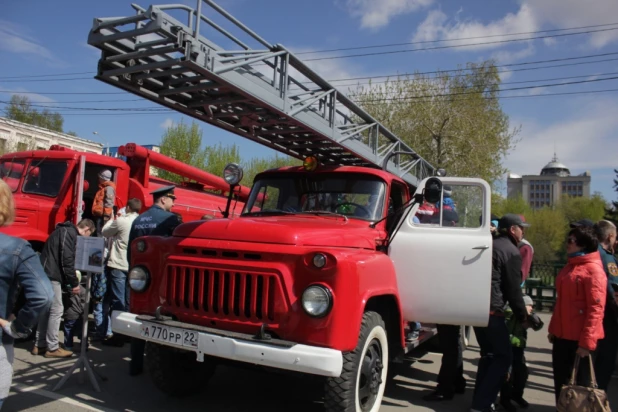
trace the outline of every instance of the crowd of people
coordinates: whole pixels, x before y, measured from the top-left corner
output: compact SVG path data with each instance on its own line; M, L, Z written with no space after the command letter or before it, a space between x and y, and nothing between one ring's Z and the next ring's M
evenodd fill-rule
M112 332L110 318L112 311L127 311L129 303L128 275L131 242L138 237L150 235L169 236L181 222L179 215L171 212L175 200L174 185L152 191L153 205L141 215L142 202L131 198L123 210L114 211L115 186L109 181L110 173L104 169L99 175L99 189L93 207L94 220L84 219L77 224L66 222L58 224L45 243L39 257L27 241L0 234L0 375L0 408L10 389L13 358L13 339L28 337L37 326L32 354L53 358L66 358L73 355L73 337L81 337L86 291L81 274L75 267L77 236L103 236L107 243L104 272L93 277L91 292L93 300L94 327L90 341L100 340L104 345L122 346L126 341ZM552 362L556 403L564 386L568 383L576 359L592 357L595 367L579 367L576 382L590 386L593 370L596 374L599 388L606 391L614 369L618 352L618 264L613 254L618 246L615 224L605 220L594 222L585 219L572 224L565 245L568 261L555 280L557 298L549 326L548 340L552 345ZM507 214L501 217L491 216L493 241L490 308L488 325L474 328L480 351L471 411L493 411L497 402L508 411L529 407L524 395L528 374L525 355L529 328L538 332L544 325L533 309L535 302L521 291L529 275L534 252L533 246L524 239L525 228L529 226L521 215ZM426 401L447 401L466 391L466 381L464 377L460 325L437 325L443 354L436 390L425 397ZM10 188L0 179L0 226L9 225L14 219L15 209ZM142 374L145 341L131 339L130 375ZM445 195L441 214L444 224L457 224L456 206ZM414 218L417 223L434 223L435 215L428 207L421 207ZM410 339L418 338L419 323L412 322ZM59 342L60 325L63 318L64 343ZM16 312L14 306L17 295L23 300Z
M555 284L557 298L548 328L548 339L552 346L552 362L555 401L558 405L564 387L568 385L572 374L576 370L576 385L593 387L592 373L596 376L596 383L601 391L607 391L615 367L618 354L618 263L614 255L618 246L616 226L606 219L595 223L587 219L571 223L566 242L567 262L556 277ZM499 218L492 215L493 246L491 288L491 301L488 326L473 328L480 350L471 412L493 411L498 403L507 412L530 406L523 396L529 374L525 354L529 329L539 331L545 326L533 309L535 302L521 291L529 275L534 248L524 238L525 228L529 226L521 215L507 214ZM436 389L423 398L427 401L448 401L465 391L466 383L463 373L463 361L460 328L454 325L437 325L443 356ZM585 358L593 360L578 367L579 359Z

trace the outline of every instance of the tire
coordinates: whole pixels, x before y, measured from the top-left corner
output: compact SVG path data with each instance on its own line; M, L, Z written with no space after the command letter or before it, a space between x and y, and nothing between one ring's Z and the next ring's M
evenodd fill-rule
M156 387L166 394L178 397L187 396L198 392L206 387L208 381L214 373L216 368L216 363L211 359L206 356L204 362L198 362L194 352L177 349L162 345L146 342L146 365L150 375Z
M380 407L387 381L388 367L388 342L385 324L380 315L375 312L367 312L363 315L357 347L351 352L344 353L342 374L337 378L329 378L325 385L325 408L327 412L377 412Z

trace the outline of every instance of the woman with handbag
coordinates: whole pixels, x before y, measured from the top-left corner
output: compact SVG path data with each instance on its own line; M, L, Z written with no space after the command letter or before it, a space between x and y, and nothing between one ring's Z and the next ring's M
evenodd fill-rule
M556 279L557 298L553 314L550 322L548 340L553 344L552 353L552 361L556 400L557 404L563 385L568 385L576 357L584 358L589 356L596 348L598 340L605 336L602 324L606 299L607 281L598 250L598 242L592 228L579 226L572 229L568 234L566 248L568 256L567 265L561 270ZM577 384L588 387L591 383L591 371L587 361L578 369Z

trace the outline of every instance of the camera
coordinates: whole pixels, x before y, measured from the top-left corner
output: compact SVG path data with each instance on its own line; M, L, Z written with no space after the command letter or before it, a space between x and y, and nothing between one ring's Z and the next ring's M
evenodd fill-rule
M533 312L528 317L528 321L530 325L530 326L534 331L538 331L542 329L544 325L544 323L541 319L537 314Z

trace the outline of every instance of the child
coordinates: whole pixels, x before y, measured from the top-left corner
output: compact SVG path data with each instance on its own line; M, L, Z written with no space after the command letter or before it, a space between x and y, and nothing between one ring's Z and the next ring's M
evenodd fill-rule
M68 300L65 305L64 324L63 331L64 329L64 346L66 350L73 350L73 339L75 335L79 336L81 342L81 336L86 295L86 289L81 282L82 280L80 271L75 271L80 282L80 293L76 295L71 293L67 300Z
M527 408L529 404L523 397L523 393L528 379L528 370L524 353L527 339L527 331L515 318L511 309L508 306L505 311L505 319L510 335L513 356L511 368L506 380L502 386L500 396L500 404L504 407L506 411L512 411L517 410L511 402L512 401L516 402L521 408ZM535 332L543 328L543 321L533 312L533 302L530 296L524 295L524 301L529 317L530 326Z

